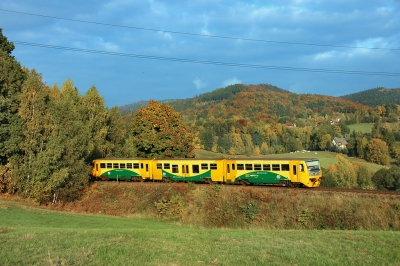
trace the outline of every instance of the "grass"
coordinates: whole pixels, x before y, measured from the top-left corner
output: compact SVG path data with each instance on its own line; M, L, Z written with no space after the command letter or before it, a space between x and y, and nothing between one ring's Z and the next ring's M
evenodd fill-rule
M375 123L359 123L361 124L356 124L348 125L350 132L353 132L353 130L357 132L360 131L363 133L371 133L371 129L373 128L374 124Z
M210 229L182 226L175 223L141 219L124 218L100 215L72 214L25 207L9 200L0 199L0 265L7 265L207 265L368 265L397 265L400 260L400 232L384 231L380 232L313 230L268 230Z

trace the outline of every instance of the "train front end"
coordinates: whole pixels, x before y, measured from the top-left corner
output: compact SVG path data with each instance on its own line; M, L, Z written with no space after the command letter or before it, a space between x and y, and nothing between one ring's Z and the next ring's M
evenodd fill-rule
M308 175L307 181L302 184L306 186L307 187L319 187L321 183L322 179L322 171L320 165L320 163L318 159L307 159L309 160L305 160L306 167Z

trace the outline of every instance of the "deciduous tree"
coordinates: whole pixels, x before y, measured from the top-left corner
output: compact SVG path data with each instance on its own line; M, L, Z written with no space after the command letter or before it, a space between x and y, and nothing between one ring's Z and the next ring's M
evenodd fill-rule
M332 175L336 181L338 186L338 187L347 188L353 188L357 187L357 175L352 164L341 154L337 154L336 156L336 160L334 169L332 171Z
M158 103L157 101L151 100L145 108L140 108L136 113L131 123L131 132L138 156L147 158L158 157L162 158L167 157L175 158L178 157L194 157L194 147L193 143L194 135L190 133L188 128L183 122L180 114L173 110L171 106Z
M371 162L383 165L387 165L389 163L390 159L388 146L387 146L386 142L380 139L372 139L368 144L366 154L366 160L370 161Z

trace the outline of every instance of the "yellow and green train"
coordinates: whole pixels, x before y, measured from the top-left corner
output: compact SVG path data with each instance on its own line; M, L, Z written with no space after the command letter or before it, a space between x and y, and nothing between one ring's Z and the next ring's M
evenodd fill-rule
M322 173L318 159L267 159L263 158L205 159L149 159L131 158L121 159L106 158L93 160L92 178L99 180L120 180L143 181L162 181L166 182L183 181L211 183L244 184L274 185L304 187L319 187L322 177Z

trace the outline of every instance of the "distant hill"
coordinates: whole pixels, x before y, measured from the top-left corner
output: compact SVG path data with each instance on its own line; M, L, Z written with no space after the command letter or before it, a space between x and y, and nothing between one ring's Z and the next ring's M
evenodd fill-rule
M323 95L305 94L296 94L269 84L247 85L241 84L237 84L217 89L211 92L205 93L189 99L164 101L171 105L175 110L179 112L188 120L208 119L212 117L225 119L234 117L238 118L242 118L254 121L277 121L283 117L292 118L296 117L301 118L306 118L315 114L323 115L326 114L331 115L335 113L349 112L351 113L360 108L369 108L366 106L358 103L352 102L346 99ZM141 102L122 107L121 113L133 115L133 112L142 106L146 105L146 102Z
M148 106L147 105L149 101L138 101L140 102L135 102L130 104L124 105L119 107L119 112L120 110L121 114L125 114L135 112L142 107ZM157 102L164 104L168 103L169 104L174 101L178 101L175 99L172 99L168 100L162 100Z
M340 98L349 100L355 102L373 107L380 105L387 104L400 104L400 88L395 88L391 89L380 87L379 88L371 89L351 94L345 95L338 98Z

